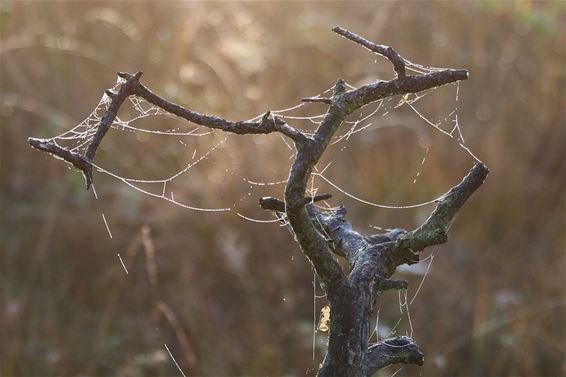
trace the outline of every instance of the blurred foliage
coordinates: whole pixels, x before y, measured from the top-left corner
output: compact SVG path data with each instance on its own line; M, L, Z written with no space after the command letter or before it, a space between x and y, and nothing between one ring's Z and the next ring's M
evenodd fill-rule
M377 42L393 46L407 59L425 65L470 69L471 78L460 86L459 117L467 144L493 170L486 183L461 212L452 228L448 244L434 249L435 259L411 310L413 335L427 354L424 368L406 367L396 376L557 376L566 374L564 165L565 157L565 2L364 2L357 3L11 2L0 2L2 319L2 376L170 376L179 374L162 344L167 344L184 370L193 376L314 375L324 353L326 334L319 331L314 361L312 355L313 304L312 272L288 232L274 224L253 224L231 214L207 214L189 211L139 194L103 176L95 176L99 200L84 190L80 174L26 146L27 136L50 137L74 126L94 108L104 89L114 86L116 71L145 71L143 82L155 91L190 108L236 120L296 104L299 98L322 92L341 76L354 85L393 77L389 64L329 32L336 23ZM401 110L375 121L378 126L330 149L326 161L334 161L327 174L349 191L374 202L402 204L426 201L459 181L473 161L412 113ZM268 218L255 204L261 195L282 195L283 186L249 187L241 178L268 182L285 178L290 164L286 148L277 135L233 138L175 186L175 195L194 205L214 207L237 205L240 211L255 218ZM185 140L189 148L165 138L109 133L96 160L125 176L161 177L182 168L194 150L207 151L222 135ZM320 192L334 192L333 204L346 204L351 221L370 234L370 225L415 227L430 209L388 210L361 205L318 181ZM454 109L454 86L440 89L423 102L426 115L439 118ZM397 294L387 293L380 298L380 334L386 336L400 318ZM409 300L418 288L426 263L399 274L410 280ZM407 317L402 315L397 334L409 332ZM107 217L114 238L108 238L100 213ZM161 119L149 118L143 126L160 127ZM130 273L126 276L116 253L123 257ZM426 147L431 147L422 169L420 165ZM326 301L318 298L316 318ZM391 367L380 375L389 376L398 369Z

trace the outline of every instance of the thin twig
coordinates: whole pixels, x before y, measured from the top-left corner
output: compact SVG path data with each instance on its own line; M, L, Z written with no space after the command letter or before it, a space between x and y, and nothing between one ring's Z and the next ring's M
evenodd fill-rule
M302 102L315 103L324 103L330 105L332 100L330 98L320 97L309 97L305 98L302 98L301 100Z
M405 63L403 58L391 47L377 44L373 43L358 35L340 27L338 25L332 29L332 31L356 43L361 45L371 51L379 54L385 57L390 60L394 67L394 69L397 74L397 78L404 78L406 74L405 73Z

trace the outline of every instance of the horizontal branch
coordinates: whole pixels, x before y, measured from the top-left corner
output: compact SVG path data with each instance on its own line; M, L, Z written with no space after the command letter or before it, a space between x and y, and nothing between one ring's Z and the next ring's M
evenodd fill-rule
M117 92L106 89L105 93L111 100L107 110L103 115L95 134L88 146L84 156L61 147L49 140L29 138L28 143L35 148L51 154L69 162L76 168L82 171L85 176L87 191L93 180L91 162L93 161L100 143L112 125L118 114L119 109L127 98L132 95L138 96L166 111L196 124L210 128L238 134L266 134L274 132L278 132L290 138L298 145L305 143L309 139L304 134L290 126L269 111L265 113L259 122L244 121L238 122L229 121L218 117L202 114L188 109L164 99L151 91L139 82L142 72L138 72L134 75L119 71L118 76L124 80Z
M415 364L421 366L424 364L424 355L414 340L405 336L396 337L384 340L368 348L368 377L372 376L381 369L389 365L402 363L405 364Z
M227 132L238 134L266 134L274 132L279 132L290 138L297 143L302 143L308 138L299 131L291 127L278 117L271 114L269 111L265 113L260 122L244 121L230 121L214 116L202 114L171 102L159 96L140 83L138 82L134 88L133 94L143 98L154 105L166 111L196 124L204 126L213 129L218 129Z
M426 74L415 76L408 76L388 81L381 81L363 86L355 90L344 93L341 98L342 106L348 114L359 108L380 99L396 95L400 95L420 92L429 89L455 82L468 79L468 70L461 70L445 69L447 70L437 71Z
M285 212L285 205L284 201L271 197L263 197L259 199L259 204L262 209L281 212ZM314 197L314 198L310 197L306 197L305 200L306 204L330 199L333 196L330 194L322 194Z
M337 26L332 29L332 31L360 45L373 52L381 55L385 57L390 60L393 65L398 78L402 78L405 77L405 62L403 58L391 47L378 44L371 42L360 36L347 30Z
M311 103L322 103L330 105L332 101L332 99L331 98L321 97L308 97L306 98L302 98L301 100L302 102Z
M87 150L86 156L88 160L92 160L99 144L114 120L120 107L126 98L131 95L136 95L167 112L199 125L209 128L237 134L266 134L274 132L279 132L290 138L297 143L303 143L307 138L304 134L288 125L278 117L267 111L259 122L243 121L234 122L218 117L199 113L169 101L156 94L139 82L142 72L138 72L134 75L127 73L119 72L118 76L126 80L121 86L117 93L107 90L105 93L113 99L108 109L103 116L97 132Z

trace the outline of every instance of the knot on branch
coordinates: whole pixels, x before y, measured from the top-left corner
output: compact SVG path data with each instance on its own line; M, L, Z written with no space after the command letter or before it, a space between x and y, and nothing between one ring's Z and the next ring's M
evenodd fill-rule
M336 82L333 88L333 95L335 96L344 93L346 90L346 85L345 81L341 78L339 78Z
M127 81L122 84L120 88L118 93L116 93L114 97L111 96L112 100L117 99L121 96L127 97L127 96L138 93L141 85L139 80L143 74L142 70L132 74L124 72L118 72L117 75L121 78Z
M270 130L280 131L282 126L286 124L282 119L272 114L271 111L267 111L262 117L262 118L259 124L260 127L266 128Z
M118 72L117 74L120 78L124 79L128 82L132 82L139 81L139 80L143 74L143 72L142 71L138 71L133 75L129 73L123 72Z

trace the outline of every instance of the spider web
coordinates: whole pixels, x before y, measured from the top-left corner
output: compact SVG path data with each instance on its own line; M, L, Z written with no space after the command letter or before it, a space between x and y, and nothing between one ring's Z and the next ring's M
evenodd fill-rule
M357 117L351 117L343 122L345 126L331 140L331 146L342 145L340 151L345 150L347 144L354 135L381 128L376 123L382 118L403 107L408 107L428 126L454 141L458 146L476 161L481 162L466 145L458 117L459 83L455 83L455 108L440 121L429 120L417 106L418 102L438 89L434 88L419 94L404 95L397 103L392 96L378 101L359 110ZM191 159L186 165L173 174L157 179L135 178L123 176L109 168L93 163L95 170L122 182L129 187L144 194L190 210L212 212L233 212L240 217L247 220L262 223L278 222L278 218L269 220L252 218L238 211L237 204L230 207L205 208L175 200L173 191L168 191L168 185L181 176L185 175L225 144L232 135L223 133L224 137L198 156L196 148ZM128 100L136 114L128 119L117 116L110 128L117 131L176 137L179 143L187 145L181 138L207 136L219 132L184 120L188 127L163 130L149 129L133 125L136 121L153 116L165 116L179 118L137 96L129 96ZM61 134L48 139L57 145L73 152L84 154L94 136L103 115L108 109L112 99L104 93L98 104L89 116L75 127ZM292 107L272 111L272 114L292 123L300 125L298 129L310 137L321 123L326 113L304 115L305 111L311 104L301 103ZM441 199L441 195L419 203L402 205L378 203L363 198L359 195L346 190L324 173L332 161L323 170L315 170L312 174L311 181L319 178L340 193L365 205L388 209L412 209L432 204ZM283 186L286 182L286 177L282 176L278 181L261 181L243 178L251 190L258 187L273 186ZM406 61L407 69L420 74L438 71L442 68L426 67ZM290 152L289 159L293 158L296 152L295 147L279 135L281 140ZM420 167L424 166L430 147L426 147ZM124 83L124 79L119 78L112 90ZM317 190L313 182L309 195L315 195ZM330 87L317 96L323 97L331 91ZM415 173L414 184L420 176L420 169ZM260 120L262 114L248 120ZM159 190L146 189L152 185ZM348 85L352 90L356 87Z
M189 139L218 134L223 135L205 151L200 153L195 149L190 160L176 172L157 179L149 179L142 177L126 177L108 167L93 163L95 171L113 178L140 193L186 209L205 212L229 212L244 220L261 224L280 223L281 227L289 224L279 214L267 219L243 213L240 207L245 197L252 197L252 192L263 189L275 189L282 193L287 180L283 175L278 179L265 181L242 177L242 181L248 188L248 192L244 194L230 206L203 207L176 199L171 187L174 181L189 174L229 141L231 134L217 131L183 120L183 126L162 130L153 129L136 126L136 122L146 118L162 116L181 119L138 97L129 95L128 100L134 115L117 117L111 126L114 131L126 133L142 133L150 136L162 136L171 137L186 147ZM337 148L338 152L343 152L356 135L377 131L390 125L380 125L382 119L402 109L410 109L415 115L420 127L426 127L448 139L473 160L482 162L466 144L458 116L460 88L459 83L454 83L454 106L441 120L433 120L426 116L419 106L422 99L430 96L439 88L435 88L419 93L385 98L364 107L347 118L341 128L332 139L329 148ZM84 155L97 130L103 115L110 106L111 98L104 94L90 115L76 126L48 140L65 149ZM418 203L402 204L380 203L364 198L362 194L354 193L345 189L331 177L330 170L333 160L322 166L316 166L309 181L308 195L314 197L319 190L319 183L324 183L337 192L363 205L385 209L401 210L418 208L434 204L442 198L444 193ZM324 118L326 113L312 113L313 109L320 109L320 105L302 103L270 112L288 122L310 138ZM406 334L412 337L413 329L409 308L416 299L429 272L434 258L434 251L418 263L427 263L426 271L410 300L406 291L398 293L400 316L388 335L396 334L399 326L405 317L409 327ZM313 270L313 361L316 355L317 337L320 333L316 315L320 309L319 301L327 306L326 295L317 295L316 275ZM424 74L442 70L444 68L427 67L405 60L407 70L419 74ZM423 150L422 159L411 183L416 184L426 163L431 146L425 146ZM296 148L281 135L277 135L287 151L289 162L296 156ZM374 327L369 342L381 343L378 327L381 308L379 305ZM324 213L333 214L339 209L325 201L315 206ZM102 219L109 236L112 240L112 231L103 212ZM333 88L327 88L316 97L328 97ZM126 80L119 78L112 90L116 90ZM183 373L166 344L164 345L179 370ZM119 261L128 275L127 267L118 252ZM370 224L372 228L384 231L389 229ZM260 114L248 121L258 121L264 114ZM93 184L94 197L99 198ZM356 89L353 85L347 84L350 89Z

